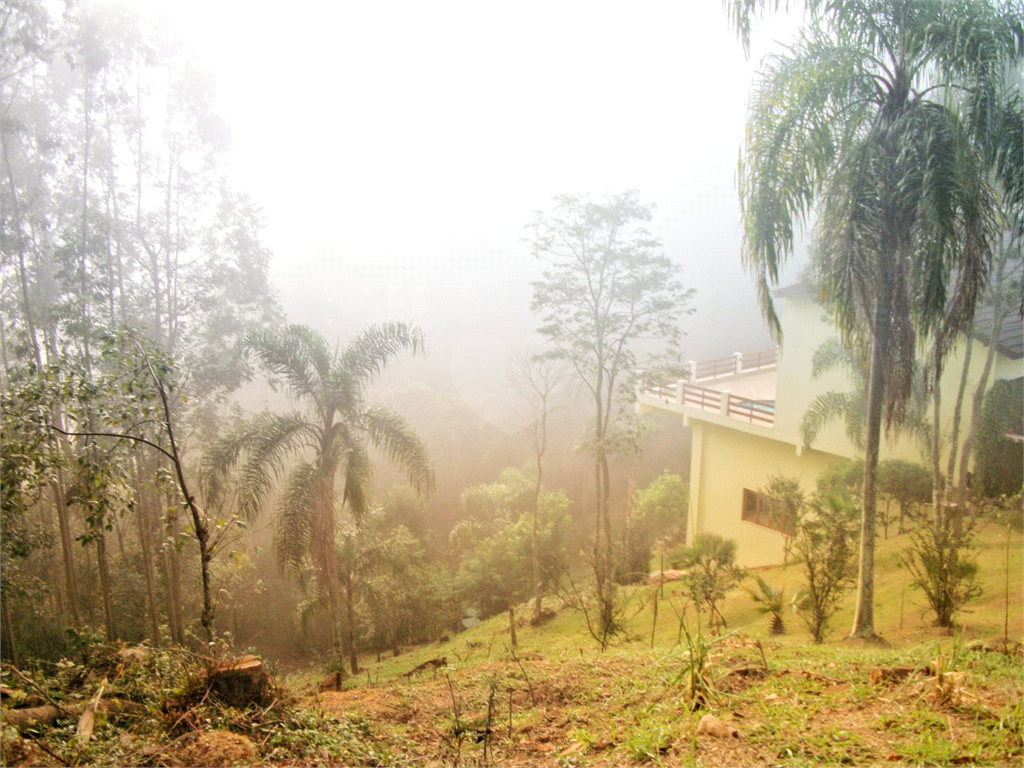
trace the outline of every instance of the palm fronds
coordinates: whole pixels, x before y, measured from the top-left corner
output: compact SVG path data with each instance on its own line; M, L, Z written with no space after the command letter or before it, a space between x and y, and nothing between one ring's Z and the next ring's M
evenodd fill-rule
M330 351L321 334L305 326L289 325L281 329L269 329L250 332L241 341L239 346L243 353L255 357L263 368L273 376L284 380L294 396L300 399L308 398L317 401L322 397L324 385L330 377L331 361Z
M383 323L369 326L349 342L341 356L336 370L353 379L361 385L365 385L382 372L389 362L403 352L409 352L414 355L425 351L425 336L420 328L402 323Z
M375 407L366 412L363 423L370 443L384 451L395 464L406 471L410 483L417 491L427 494L432 493L434 481L433 469L426 446L403 417L391 410L383 407Z
M315 462L301 462L290 473L285 489L278 503L278 518L275 538L278 562L281 569L297 573L301 571L304 558L309 551L313 532L313 518L320 486L320 468Z
M319 430L298 413L280 415L264 411L249 421L240 424L206 453L202 461L202 474L203 486L208 498L217 499L223 495L227 475L241 459L245 460L238 474L238 512L250 522L257 517L265 505L276 483L284 473L286 460L305 448L317 444Z

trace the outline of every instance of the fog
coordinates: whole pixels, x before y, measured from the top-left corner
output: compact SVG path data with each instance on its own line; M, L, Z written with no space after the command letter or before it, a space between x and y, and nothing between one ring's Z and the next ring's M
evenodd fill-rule
M658 205L651 230L682 269L682 282L698 291L684 326L683 356L697 360L770 345L751 280L740 267L740 213L734 179L753 67L774 39L786 40L791 26L785 19L770 20L755 38L746 60L718 2L699 3L592 4L441 5L303 4L293 13L239 12L236 2L138 0L141 11L169 17L216 79L218 107L232 129L231 174L265 210L265 239L274 252L271 275L289 319L341 338L369 322L394 319L417 322L426 330L431 356L419 368L461 382L482 378L472 350L489 341L488 359L538 345L528 286L540 270L523 241L525 222L555 194L639 190L642 200Z

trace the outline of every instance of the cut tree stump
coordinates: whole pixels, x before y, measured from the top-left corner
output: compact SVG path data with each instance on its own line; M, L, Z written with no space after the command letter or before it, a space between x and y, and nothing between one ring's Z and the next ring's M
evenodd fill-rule
M212 666L207 675L206 686L212 697L229 706L239 709L243 709L250 705L265 706L271 702L273 697L273 686L261 660L256 656L247 655L238 659L218 662Z
M320 692L333 691L339 691L343 690L343 685L345 676L341 671L336 671L329 674L318 683L318 689Z
M901 682L914 675L919 675L926 676L934 673L930 665L925 667L913 666L900 666L872 668L869 672L869 678L872 685L891 684Z
M707 734L719 738L739 738L739 731L730 724L710 714L706 714L699 721L697 730L697 734Z

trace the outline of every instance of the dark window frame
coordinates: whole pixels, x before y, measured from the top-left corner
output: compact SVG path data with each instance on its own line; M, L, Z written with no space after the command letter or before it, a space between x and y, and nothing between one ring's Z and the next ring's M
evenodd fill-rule
M778 504L771 499L756 491L744 488L741 505L741 520L754 524L787 536L792 536L795 532L786 527L772 508Z

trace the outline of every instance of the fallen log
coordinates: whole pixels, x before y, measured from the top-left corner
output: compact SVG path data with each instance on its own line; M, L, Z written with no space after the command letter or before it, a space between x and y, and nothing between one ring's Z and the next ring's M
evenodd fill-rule
M40 706L21 709L3 709L1 719L4 725L12 725L19 729L35 727L41 725L52 725L61 713L55 706L47 704Z
M869 678L872 685L889 684L901 682L913 675L919 674L923 676L927 676L934 673L930 665L924 666L905 666L883 667L873 668L869 670Z
M47 704L39 706L17 709L4 707L0 712L0 720L4 724L12 725L20 729L35 727L39 725L52 725L62 714L67 717L81 717L89 704L65 706L63 712L54 705ZM127 700L107 698L99 702L95 710L110 715L144 716L149 712L144 705Z
M441 667L447 666L447 657L437 657L424 662L411 670L403 674L403 677L409 677L426 670L430 668L437 669Z

